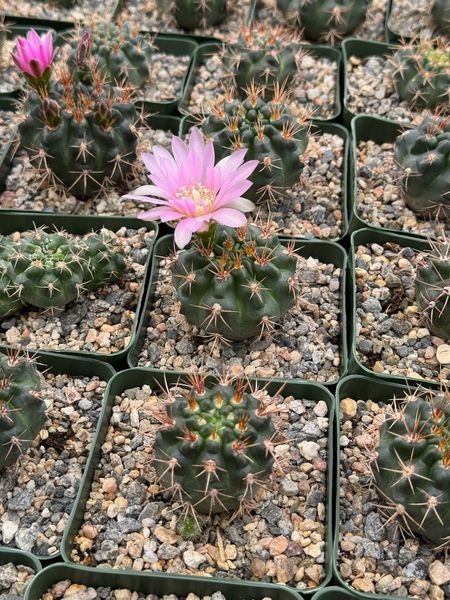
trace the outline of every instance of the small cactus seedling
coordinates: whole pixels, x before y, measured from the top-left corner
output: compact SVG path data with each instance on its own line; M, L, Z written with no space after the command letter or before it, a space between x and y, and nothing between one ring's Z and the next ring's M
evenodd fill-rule
M253 84L264 87L266 100L275 94L277 89L289 86L297 75L298 65L306 52L302 51L297 37L288 31L280 27L271 28L262 23L249 27L243 27L235 39L230 39L229 45L224 48L224 63L230 67L238 93L242 97L246 97L246 89Z
M450 341L450 243L434 243L431 252L420 254L417 259L417 268L415 285L417 302L420 309L426 316L428 321L428 327L432 335Z
M296 272L297 258L291 247L284 246L273 233L250 225L246 228L236 229L229 227L220 227L212 234L200 234L192 247L180 253L172 266L173 280L181 306L181 311L190 323L202 329L206 334L222 340L238 341L248 339L272 331L281 318L296 304Z
M271 100L266 101L263 91L253 86L248 89L246 98L241 101L235 97L233 90L229 90L209 108L208 113L201 124L202 131L206 138L213 141L216 156L221 159L231 150L247 148L246 160L256 159L260 162L250 178L253 184L247 195L252 201L272 203L282 196L285 190L298 182L303 168L301 158L307 147L309 128L305 121L295 118L291 113L286 103L286 95L277 91Z
M29 448L33 440L44 426L45 418L45 405L39 394L41 387L41 378L32 360L27 356L22 356L18 353L6 355L1 352L0 357L0 471L16 462L21 455Z
M394 68L394 80L396 89L401 100L410 103L413 107L433 109L440 106L444 110L449 111L450 101L450 47L447 41L440 39L436 41L423 41L417 44L412 43L400 47L394 55L391 62Z
M224 22L228 16L227 7L227 0L157 0L159 10L163 13L172 15L173 19L178 27L185 30L190 31L197 29L205 29L211 27L216 27Z
M379 437L379 442L370 465L374 483L386 502L385 508L391 515L389 520L398 519L399 523L409 535L416 534L423 536L440 548L450 543L450 409L449 392L426 390L406 397L403 402L394 401L389 408L384 420L375 431Z
M436 29L442 34L448 36L450 35L450 0L434 0L431 12L432 18Z
M206 385L204 379L193 378L191 387L186 397L177 394L166 406L166 412L159 416L162 425L155 438L153 463L161 485L184 503L191 505L194 511L203 514L225 513L238 509L252 500L259 485L265 486L274 464L274 452L276 431L270 415L258 398L245 390L245 385L223 382L210 386Z
M394 150L396 160L402 169L404 174L402 187L407 205L416 213L434 216L440 219L450 219L450 119L437 116L426 115L420 124L402 133L396 140Z

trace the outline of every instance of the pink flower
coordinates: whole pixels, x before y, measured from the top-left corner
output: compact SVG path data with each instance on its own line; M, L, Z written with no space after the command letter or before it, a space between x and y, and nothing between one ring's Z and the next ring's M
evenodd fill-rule
M192 128L188 145L175 135L172 139L172 154L160 146L155 146L153 154L141 154L149 173L149 178L154 185L145 185L124 197L144 202L148 202L157 206L140 214L139 218L146 220L159 219L163 222L177 222L175 229L175 242L179 248L183 248L191 239L194 232L207 231L210 221L233 227L245 226L247 219L243 213L253 210L254 204L241 196L253 185L248 179L259 162L254 160L243 163L246 149L238 150L221 160L215 165L214 147L212 141L204 142L200 129Z
M35 80L41 79L46 73L52 63L53 55L53 40L51 30L39 37L35 30L31 29L27 34L27 38L21 37L17 39L15 51L12 55L13 60L19 69L27 76Z

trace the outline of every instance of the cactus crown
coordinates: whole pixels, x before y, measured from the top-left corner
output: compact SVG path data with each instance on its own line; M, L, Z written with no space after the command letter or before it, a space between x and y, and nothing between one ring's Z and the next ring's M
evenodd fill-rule
M18 459L30 446L33 440L42 428L45 421L45 405L39 394L41 387L41 378L32 359L28 356L16 352L6 355L0 352L0 470L15 463Z
M445 39L441 38L435 41L424 40L417 44L412 43L400 47L391 59L394 69L394 80L397 91L401 100L409 102L414 107L433 109L439 107L448 112L450 104L450 46Z
M370 0L299 0L298 9L300 19L306 38L315 41L323 41L332 44L354 31L365 19ZM278 0L279 7L282 11L286 3L283 0Z
M394 399L393 405L389 408L385 419L376 431L379 436L379 443L370 466L374 481L378 489L387 501L386 507L391 514L390 520L398 518L399 522L409 535L417 533L427 538L438 546L444 546L450 544L450 397L448 391L419 390L416 394L408 396L400 404Z
M253 394L246 391L246 384L232 382L226 377L214 385L207 385L203 376L195 375L190 378L190 387L185 396L168 394L168 401L163 412L154 415L162 425L155 438L154 451L154 465L161 485L184 503L190 505L195 512L206 514L222 513L242 508L248 505L259 485L264 485L271 472L275 457L276 431L270 415L271 400L264 402Z
M202 119L201 128L204 135L213 141L216 156L221 159L231 150L247 148L246 160L256 159L261 163L249 178L253 184L246 196L255 201L271 203L282 197L284 191L299 181L303 165L301 158L307 147L309 129L306 116L301 119L293 117L287 104L287 94L276 83L274 96L266 101L264 90L253 84L246 89L246 97L242 100L237 99L232 88L226 90L225 94L208 108L207 116Z

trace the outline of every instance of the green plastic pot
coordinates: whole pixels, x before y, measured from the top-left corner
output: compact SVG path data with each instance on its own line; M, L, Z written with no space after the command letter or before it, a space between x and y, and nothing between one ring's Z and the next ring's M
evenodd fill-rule
M321 122L332 121L338 118L341 112L340 74L342 67L342 56L340 50L326 45L310 44L300 44L301 48L305 50L311 55L317 58L326 58L337 63L336 87L335 100L335 111L331 116L325 119L317 118L316 120ZM194 84L197 68L204 63L206 58L219 52L222 48L222 43L207 43L199 46L195 52L188 78L187 84L179 106L179 111L183 114L189 114L189 102Z
M338 586L329 586L320 590L313 596L312 600L353 600L358 597L353 593L349 591Z
M4 212L0 220L0 234L6 235L18 231L25 231L35 227L45 226L51 229L55 227L73 234L85 234L99 230L104 227L116 231L123 227L138 229L145 226L148 230L156 232L152 242L156 240L158 228L154 222L145 223L137 219L125 219L120 217L96 216L81 216L77 217L47 213L39 213L31 214L24 211L20 212ZM141 312L143 299L148 277L150 260L153 246L151 244L144 276L142 282L136 312L136 318L132 328L130 345L118 352L107 354L95 352L71 351L67 349L61 350L48 350L52 354L69 354L73 356L94 358L111 364L115 366L120 366L125 363L127 354L133 340L136 335L138 320ZM0 345L0 350L6 348L5 344Z
M311 256L323 262L330 263L341 268L341 329L340 352L341 359L340 368L340 376L344 375L347 370L346 321L345 300L345 294L347 259L344 249L334 242L328 242L316 240L294 240L297 253L301 256ZM155 245L148 288L141 315L138 328L138 333L131 346L128 356L128 365L133 368L138 366L138 358L143 345L146 334L146 330L153 304L153 297L156 286L160 259L172 253L174 248L174 240L172 235L164 235ZM324 385L334 385L339 378L324 382ZM281 242L288 243L291 239L280 237Z
M359 59L364 59L370 56L390 56L395 47L391 44L380 42L370 41L366 41L355 38L346 38L342 43L343 60L344 66L343 70L344 74L343 99L343 118L346 126L350 127L352 117L358 116L348 109L347 102L348 95L347 66L349 60L351 56L355 56Z
M70 564L74 540L83 522L85 508L90 492L96 469L102 454L102 446L107 433L116 397L126 390L146 385L161 387L174 385L186 379L186 373L162 371L144 368L134 368L117 373L110 381L105 392L105 397L94 444L91 449L87 464L76 501L76 506L72 513L64 534L61 548L63 560ZM267 389L269 394L281 393L285 396L293 395L298 398L303 398L317 402L324 401L328 407L329 426L328 435L327 480L327 496L325 579L315 590L300 590L303 596L310 596L316 590L325 586L331 577L332 516L333 489L332 491L333 438L334 416L335 411L333 395L322 385L315 383L258 378L248 380L259 383L258 387ZM252 600L269 595L274 600L278 597L271 594L281 587L277 584L224 580L217 578L199 576L187 579L201 583L212 582L211 587L192 590L201 597L207 589L209 594L219 588L227 595L218 585L231 583L236 586L243 586L241 591L237 590L233 598L247 597ZM156 574L157 580L170 582L174 576L170 573ZM137 572L130 570L119 570L127 577ZM284 585L281 589L293 592L293 588ZM216 378L208 376L207 381L215 382ZM186 596L188 591L185 585L182 595ZM179 593L177 589L163 593ZM29 596L27 600L33 600L38 596ZM100 569L96 568L91 572L100 573ZM106 569L105 573L112 574L111 569ZM280 393L280 383L285 384ZM156 575L146 575L151 578Z
M367 375L382 380L404 382L406 377L398 375L379 373L375 373L364 365L360 360L358 356L356 344L356 316L357 302L356 298L355 257L357 246L369 243L376 243L382 245L389 242L397 244L403 247L409 247L418 251L425 251L430 249L429 243L422 238L392 233L388 231L377 230L373 229L362 229L355 232L351 235L351 247L349 255L349 289L353 291L348 295L351 330L350 338L351 344L349 352L349 373ZM436 381L410 377L409 380L433 385Z
M335 527L333 561L333 572L334 580L340 584L345 590L345 596L339 596L336 600L350 600L354 598L369 600L398 600L399 596L359 592L353 588L341 577L338 566L339 546L340 504L339 500L340 494L340 401L347 397L364 400L371 400L378 403L389 403L396 395L399 399L406 393L411 394L414 388L407 384L403 385L382 380L378 377L370 377L355 375L349 375L341 380L337 385L335 399L337 423L335 439L336 443L334 452L335 458L335 479L336 483L335 506ZM331 596L327 598L322 600L332 600ZM427 387L436 388L435 384Z
M54 353L42 351L34 351L29 354L37 360L36 365L39 371L57 374L65 374L86 377L91 377L96 376L100 378L105 382L109 382L115 373L115 369L110 365L106 363L86 357L82 357L59 353ZM18 560L27 559L29 561L23 563L39 571L42 568L40 563L47 564L51 561L60 558L60 551L50 556L40 556L36 554L20 550L7 546L0 546L0 564L11 561L20 564L12 559L12 554L17 554ZM99 424L98 422L92 441L93 447L99 428ZM0 346L0 352L5 353L8 349ZM75 502L72 511L75 509L76 501ZM4 561L2 557L7 558Z
M33 555L31 553L16 549L0 546L0 565L4 565L8 563L12 563L15 565L23 565L28 567L32 569L37 573L42 570L42 566L39 560Z
M342 239L347 235L349 227L349 215L350 205L348 189L349 183L348 173L349 169L350 141L350 137L346 128L337 124L313 119L311 122L311 134L320 134L327 133L341 137L344 141L342 176L342 203L343 223L341 235L337 238L334 238L329 241L338 241ZM180 125L179 136L183 137L195 123L195 117L187 115L182 118ZM301 239L294 236L297 239Z

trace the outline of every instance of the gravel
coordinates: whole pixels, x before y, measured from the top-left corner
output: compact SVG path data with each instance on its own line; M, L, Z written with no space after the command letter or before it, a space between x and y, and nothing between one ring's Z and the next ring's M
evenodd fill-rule
M31 568L27 566L10 562L8 563L0 564L0 600L18 600L22 598L28 586L35 575L35 571Z
M46 405L46 421L43 429L18 464L5 469L0 479L0 545L17 548L45 557L58 553L61 539L74 503L101 408L102 396L107 384L96 377L75 376L46 372L45 384L41 393ZM4 579L0 566L0 599Z
M391 30L398 35L406 38L414 36L418 36L422 39L428 39L438 34L434 29L434 25L431 16L430 10L432 2L429 0L392 0L392 5L389 25Z
M42 19L59 21L78 22L87 20L94 15L106 17L107 16L112 16L117 4L117 0L78 0L71 9L58 6L58 2L50 0L23 0L19 3L14 3L11 12L11 3L6 0L0 0L0 14L4 13L14 17L32 17Z
M12 111L0 110L0 143L3 145L14 140L16 135L15 132L15 113ZM1 200L1 193L0 198Z
M403 171L396 163L394 159L394 143L377 144L375 141L359 141L357 145L356 182L357 186L356 205L358 216L372 226L419 234L426 237L450 237L450 226L448 222L435 220L418 215L408 208L402 193L401 185Z
M137 305L144 278L145 269L149 254L148 246L154 236L154 232L149 232L144 228L134 230L123 227L115 233L104 230L118 240L125 252L126 268L122 277L115 282L101 287L71 303L60 313L24 307L20 313L5 318L0 321L0 343L32 349L41 349L92 352L107 354L121 351L129 345L136 316ZM27 234L14 234L15 239ZM74 235L67 236L76 239Z
M339 572L346 583L360 592L386 594L402 597L411 596L426 600L443 600L450 597L450 558L444 550L438 551L429 546L424 540L402 535L395 523L386 524L386 518L379 508L385 504L369 481L367 463L370 459L371 446L370 427L375 418L379 419L386 409L384 404L354 398L341 399L340 515L339 549L337 555ZM352 409L349 415L348 406Z
M427 328L422 312L415 303L415 284L417 251L407 247L403 248L394 243L388 243L381 245L375 243L357 247L355 259L356 291L356 350L359 361L375 373L444 381L449 379L450 369L445 353L438 359L446 348L443 339L432 336Z
M275 470L257 496L257 506L244 516L231 519L225 515L199 516L202 532L198 541L184 540L177 532L177 522L182 512L179 503L161 490L150 462L154 437L159 426L152 416L164 400L162 390L145 385L125 391L115 398L113 411L105 438L101 443L101 455L94 476L83 519L71 555L71 560L85 565L213 576L289 584L300 589L316 587L324 577L325 546L327 443L328 420L326 404L292 396L275 395L274 417L277 431L287 440L278 447L277 454L284 464L282 473ZM307 455L305 448L308 444L314 446ZM176 390L185 394L187 387Z
M209 339L202 337L202 332L188 323L180 311L172 281L167 257L156 261L157 270L149 322L145 325L146 331L137 365L167 370L191 370L203 366L208 373L220 372L225 366L234 375L311 379L323 382L337 379L340 373L341 355L341 269L331 264L326 264L313 257L299 257L298 262L300 288L297 305L283 320L272 336L266 336L259 340L251 340L219 346Z
M10 93L21 87L23 83L23 79L20 74L11 57L11 54L15 47L16 42L16 38L11 39L7 39L4 43L0 57L0 94L6 94Z

